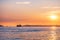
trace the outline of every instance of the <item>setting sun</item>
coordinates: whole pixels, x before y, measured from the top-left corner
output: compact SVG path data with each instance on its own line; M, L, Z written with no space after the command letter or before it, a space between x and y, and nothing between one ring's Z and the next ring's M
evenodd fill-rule
M49 17L54 20L57 19L57 16L53 15Z

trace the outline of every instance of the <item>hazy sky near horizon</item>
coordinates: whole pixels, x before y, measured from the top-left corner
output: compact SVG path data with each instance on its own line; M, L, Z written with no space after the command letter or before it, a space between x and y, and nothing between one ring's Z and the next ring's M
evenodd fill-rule
M10 25L23 24L52 24L52 20L49 19L51 18L47 17L53 14L58 16L59 17L60 15L60 0L0 0L0 6L1 4L0 9L0 24L6 25ZM59 18L57 19L59 19L58 22L57 24L60 24L59 22L60 22L59 20L60 20Z

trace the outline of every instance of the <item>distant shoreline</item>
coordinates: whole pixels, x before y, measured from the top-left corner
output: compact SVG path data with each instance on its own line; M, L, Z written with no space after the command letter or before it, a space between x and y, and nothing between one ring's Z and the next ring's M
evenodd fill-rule
M50 27L55 26L56 27L60 27L60 25L25 25L21 26L18 26L19 27ZM16 26L16 27L17 27L17 26Z
M13 27L53 27L53 26L56 27L60 27L60 25L19 25L17 26L17 25ZM10 26L6 26L0 25L0 27L10 27ZM11 26L12 27L14 26Z

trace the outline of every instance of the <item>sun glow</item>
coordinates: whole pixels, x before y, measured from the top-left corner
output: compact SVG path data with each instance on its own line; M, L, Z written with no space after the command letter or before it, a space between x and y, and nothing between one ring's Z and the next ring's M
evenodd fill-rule
M57 16L56 15L52 15L49 17L53 20L56 20L57 18Z
M51 11L50 14L49 18L52 20L57 20L58 16L56 15L60 12L56 11Z

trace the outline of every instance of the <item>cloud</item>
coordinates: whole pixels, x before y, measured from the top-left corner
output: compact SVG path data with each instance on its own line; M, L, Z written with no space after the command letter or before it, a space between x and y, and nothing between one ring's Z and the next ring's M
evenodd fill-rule
M42 8L60 8L60 7L39 7Z
M16 4L31 4L31 2L16 2Z

